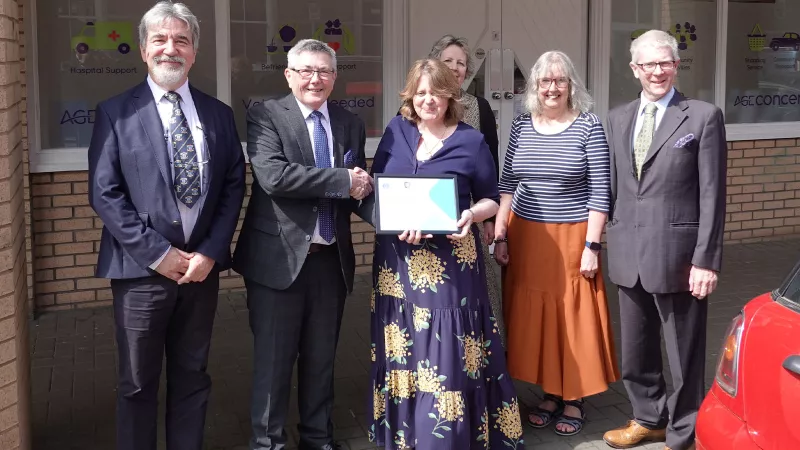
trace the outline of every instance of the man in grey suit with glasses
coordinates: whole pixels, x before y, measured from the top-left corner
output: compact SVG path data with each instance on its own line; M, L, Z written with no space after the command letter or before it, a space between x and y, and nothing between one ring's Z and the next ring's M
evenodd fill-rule
M631 43L631 68L643 87L640 98L609 113L607 134L611 151L612 211L607 229L609 277L619 288L621 324L622 377L632 405L634 421L603 436L607 444L615 448L631 448L645 441L666 441L666 450L685 450L693 448L696 416L705 392L704 386L707 298L715 289L721 265L726 196L726 143L724 119L720 109L709 103L686 98L674 88L679 60L677 41L664 31L650 30ZM662 363L661 336L663 330L674 390L667 399Z
M234 256L234 269L244 276L254 342L254 374L251 410L252 434L250 449L282 450L288 442L284 427L288 413L293 365L298 362L299 448L305 450L335 449L331 416L333 401L333 365L346 294L352 290L355 262L350 229L350 214L357 211L360 201L372 191L372 180L367 173L364 149L366 137L364 123L355 115L328 101L336 79L336 54L329 46L317 40L307 39L298 42L289 52L285 76L292 91L288 96L251 107L248 112L248 153L254 177L252 194Z

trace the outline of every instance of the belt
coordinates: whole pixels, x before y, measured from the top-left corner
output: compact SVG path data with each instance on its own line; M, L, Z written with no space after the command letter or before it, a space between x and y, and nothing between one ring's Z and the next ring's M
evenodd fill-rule
M308 250L308 254L310 254L318 252L332 247L332 245L328 245L316 243L311 243Z

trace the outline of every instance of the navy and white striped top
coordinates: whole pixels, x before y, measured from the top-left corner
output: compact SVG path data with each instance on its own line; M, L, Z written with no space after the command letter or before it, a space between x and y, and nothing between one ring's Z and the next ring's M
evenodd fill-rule
M505 157L499 187L500 193L513 194L512 211L521 218L541 222L580 222L588 220L588 210L608 213L610 205L610 172L609 149L601 122L595 114L582 112L567 129L559 133L547 135L538 133L533 126L530 113L519 115L512 124L508 147Z

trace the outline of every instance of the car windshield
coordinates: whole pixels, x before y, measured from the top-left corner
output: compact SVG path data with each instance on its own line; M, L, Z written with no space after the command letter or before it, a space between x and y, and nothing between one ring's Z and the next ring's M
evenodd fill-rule
M787 300L790 301L796 305L800 306L800 263L798 263L790 273L780 288L776 292L778 298L782 297Z

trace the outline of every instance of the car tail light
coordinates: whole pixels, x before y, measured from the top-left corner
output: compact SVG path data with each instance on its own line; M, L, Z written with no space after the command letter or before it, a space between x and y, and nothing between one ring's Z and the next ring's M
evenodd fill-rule
M726 392L730 395L735 397L737 392L737 386L740 348L742 332L744 324L744 316L741 312L732 321L725 334L720 354L715 377L717 384Z

